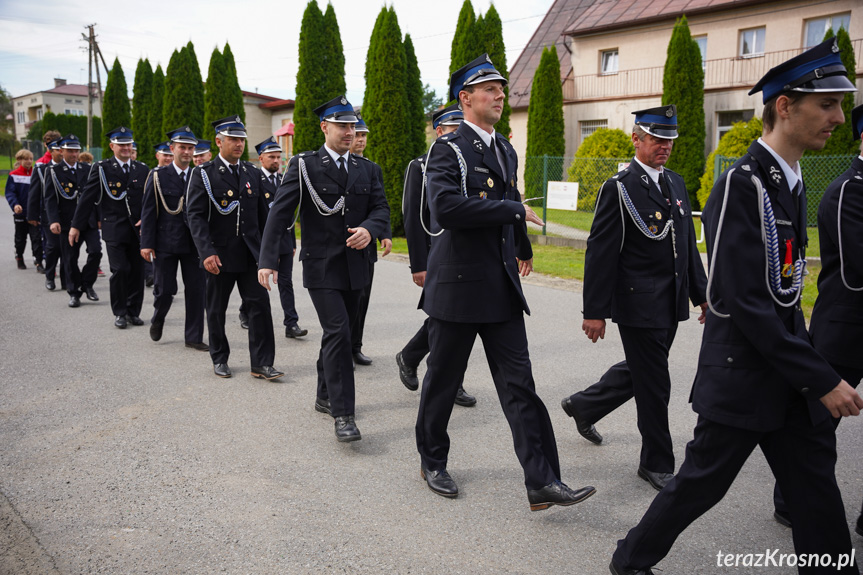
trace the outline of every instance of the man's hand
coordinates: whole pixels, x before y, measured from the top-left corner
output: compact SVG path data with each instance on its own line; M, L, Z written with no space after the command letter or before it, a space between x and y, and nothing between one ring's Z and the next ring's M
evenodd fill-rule
M542 226L543 222L530 206L526 204L523 204L525 211L525 221L534 223Z
M49 228L52 234L59 235L61 232L61 226L59 223L55 222L50 224Z
M835 388L820 398L820 400L830 412L834 418L853 416L858 416L863 408L863 400L853 387L852 387L843 379Z
M39 225L39 221L35 220L28 220L28 223L33 226L37 226Z
M13 209L14 214L19 214L23 212L23 209L21 205L15 205Z
M258 280L260 285L261 285L269 291L271 290L269 278L272 274L274 286L278 281L278 271L273 269L262 268L258 270Z
M413 282L418 286L422 288L424 285L427 272L423 271L421 272L413 273L412 276Z
M148 262L153 262L155 258L155 254L153 249L141 249L140 252L143 259Z
M699 306L703 312L699 315L698 320L700 324L704 324L706 321L706 316L708 309L708 304L705 302L699 305Z
M594 343L596 343L598 339L604 339L606 324L605 319L595 320L597 319L585 319L582 325L582 329L589 339Z
M352 234L347 240L346 243L347 247L359 250L363 249L368 246L371 240L371 236L367 229L360 227L355 228L348 228L348 232Z
M381 243L384 249L384 252L381 257L386 257L392 250L392 240L386 238L381 240Z
M533 269L532 260L533 258L527 260L518 260L519 266L519 272L521 277L525 277L529 275Z
M77 228L71 227L68 235L69 245L74 247L75 243L77 243L81 234Z
M140 227L141 223L141 222L140 218L134 225L136 227Z
M203 263L205 270L214 275L218 275L220 273L220 269L219 269L222 265L220 259L218 255L213 255L206 258Z

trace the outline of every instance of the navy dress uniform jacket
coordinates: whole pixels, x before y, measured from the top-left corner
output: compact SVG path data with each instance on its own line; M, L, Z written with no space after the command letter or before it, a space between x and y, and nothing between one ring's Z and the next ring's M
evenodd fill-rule
M461 124L456 132L440 137L430 152L427 168L429 203L434 229L445 228L444 232L432 241L425 284L419 306L431 317L450 322L473 323L494 323L510 320L513 310L509 302L514 301L518 308L529 314L529 308L523 294L519 278L517 260L529 260L533 256L524 219L525 210L516 187L517 155L506 138L497 133L495 144L500 147L506 166L500 166L493 150L486 146L470 125ZM471 170L466 175L468 197L462 193L459 163L455 152L449 144L457 145Z
M425 193L425 197L421 198L421 190L423 178L423 172L426 156L411 160L405 172L403 203L403 220L409 255L411 273L427 272L428 256L431 246L431 236L427 234L422 224L424 222L426 226L430 225L430 215L428 204L427 189Z
M27 208L28 220L34 220L43 223L47 223L47 215L45 211L44 199L46 186L46 178L48 175L48 169L52 164L35 164L30 183L30 188L28 192Z
M863 233L863 160L858 156L853 160L850 168L830 184L821 201L818 212L818 224L822 267L818 280L818 296L812 314L809 332L816 350L832 365L863 369L863 356L859 349L863 336L863 288ZM840 217L841 222L843 262L839 260L839 231ZM842 210L839 214L839 194L844 184ZM845 280L840 276L843 263Z
M71 226L80 230L86 228L93 212L98 204L102 237L107 244L123 244L137 242L139 238L139 230L136 225L140 221L144 188L149 168L141 162L129 161L129 175L125 175L116 158L112 157L94 164L90 172ZM103 170L108 189L104 189L99 168ZM125 190L127 196L122 200L117 200Z
M60 223L63 230L67 230L71 227L75 227L74 217L79 206L84 201L87 181L91 168L89 164L78 162L74 171L63 161L42 172L45 178L45 192L44 197L45 211L49 223ZM68 197L77 193L74 199L65 199L55 187L58 183ZM84 229L88 226L86 219L79 229Z
M273 205L278 187L284 177L284 174L276 174L277 185L273 185L271 181L267 178L263 171L261 171L261 188L267 207L267 214ZM287 255L292 257L293 253L296 248L296 232L293 226L289 231L286 230L280 241L279 255Z
M303 284L307 289L324 288L340 290L359 290L369 283L368 251L348 248L345 243L349 235L348 228L362 227L368 230L373 239L382 236L388 226L389 210L382 186L373 169L373 164L351 153L346 188L340 186L338 168L323 146L319 151L305 152L293 157L276 195L264 233L263 247L259 268L278 269L280 239L286 227L292 224L294 212L302 201L299 217L302 227L302 245L298 259L303 262ZM344 194L344 212L324 217L314 204L306 185L302 182L302 199L300 195L300 176L299 161L302 157L312 185L323 202L332 208Z
M595 215L588 240L585 260L584 319L611 319L616 323L633 327L656 328L672 328L679 322L689 318L689 299L694 306L705 302L706 276L696 245L692 213L684 182L677 173L664 169L665 178L671 199L670 206L643 168L634 159L628 167L604 183L598 197ZM669 217L673 218L677 255L674 259L671 231L663 241L655 241L644 236L620 202L617 182L622 183L636 209L646 224L661 232Z
M197 253L188 225L185 204L181 213L173 215L166 211L165 206L173 212L177 209L181 200L185 203L186 187L173 164L163 168L157 167L150 172L145 185L141 218L141 249L152 249L158 252L181 255ZM155 182L158 177L162 198L156 192ZM187 173L191 175L191 168Z
M261 232L267 220L267 203L261 190L259 170L249 162L239 162L239 184L223 161L218 157L195 168L190 178L187 197L187 215L190 229L202 262L210 256L218 255L224 271L233 272L244 272L255 268L261 252ZM202 177L201 171L207 172L214 199L225 208L235 199L240 202L238 207L228 215L221 214L208 196Z
M366 248L369 253L369 260L371 264L375 263L378 259L377 250L380 240L385 239L392 239L392 233L389 218L385 229L380 236L373 237L372 240ZM383 178L382 169L380 165L362 156L362 159L371 164L376 177L383 188ZM370 276L369 284L373 280Z
M765 279L766 260L761 233L756 188L753 178L758 178L769 196L776 219L781 262L785 261L786 240L792 240L793 260L802 257L806 239L806 195L793 196L775 158L757 142L753 142L746 155L734 164L719 244L715 245L726 180L730 171L725 172L714 188L703 214L712 279L710 298L716 311L731 315L728 320L709 312L707 317L691 400L695 411L706 419L728 426L766 433L782 428L790 411L807 410L813 426L831 416L818 399L837 386L841 378L811 345L799 302L792 307L783 307L774 302ZM791 301L791 295L781 301Z

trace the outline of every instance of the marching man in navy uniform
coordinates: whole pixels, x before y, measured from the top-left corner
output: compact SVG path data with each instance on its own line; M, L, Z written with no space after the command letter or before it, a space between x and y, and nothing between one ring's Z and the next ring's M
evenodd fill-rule
M295 296L292 278L293 260L296 249L296 233L293 227L282 236L279 251L278 287L280 300L284 315L285 336L292 339L303 337L309 333L298 326L298 316L295 305ZM282 148L273 136L255 146L261 165L261 185L268 208L273 204L277 190L281 183L283 174L279 174L279 164L281 160Z
M140 256L140 219L144 186L149 169L145 164L132 160L132 131L124 127L119 127L107 133L114 157L94 163L81 196L69 234L70 245L78 240L79 231L85 228L89 219L98 206L102 236L106 244L109 263L112 273L109 281L111 306L117 328L124 329L128 324L143 325L140 315L143 303L144 274L143 261Z
M860 573L850 559L852 547L843 504L835 478L836 442L832 417L859 415L863 398L812 348L799 302L803 284L806 237L806 196L798 162L806 149L822 149L832 130L844 121L841 103L845 92L854 91L833 38L770 70L749 93L763 92L764 135L750 146L747 153L717 180L703 211L709 266L707 297L709 307L691 400L699 418L679 472L656 497L639 523L619 542L609 569L616 574L650 574L685 528L722 499L754 448L759 445L780 487L790 514L795 554L808 558L828 556L833 565L798 564L798 573Z
M171 146L173 142L169 141L162 142L154 146L155 153L155 157L157 161L157 167L168 167L174 159Z
M411 161L406 170L402 204L404 213L403 218L413 282L419 287L423 287L427 271L428 254L431 246L432 232L425 230L430 221L427 193L423 184L426 155ZM419 388L417 369L421 361L429 353L428 328L428 318L415 335L395 357L402 383L408 390L415 391ZM432 124L438 137L454 132L463 121L463 113L459 108L457 103L433 113ZM475 397L466 393L461 381L455 399L455 404L466 407L472 407L477 403Z
M199 140L195 148L193 160L195 167L212 160L211 143L209 140Z
M62 151L60 144L62 136L45 143L52 158L49 163L36 163L33 169L27 201L27 212L30 218L29 223L35 226L41 226L44 261L45 287L50 291L56 289L55 279L57 274L57 266L61 256L60 238L50 231L50 223L47 216L45 202L45 193L48 186L49 168L58 164L62 159ZM65 279L61 278L62 287L65 287Z
M642 437L642 447L637 474L657 490L662 489L673 476L675 465L668 419L668 405L671 388L667 359L679 322L690 318L689 302L703 309L699 321L704 323L706 277L696 242L688 195L682 177L664 167L671 153L674 140L678 137L676 107L670 105L633 112L636 120L631 138L637 153L628 167L605 182L600 191L585 255L583 331L593 343L605 335L607 317L618 325L626 359L612 366L594 385L563 400L562 407L567 414L575 419L578 432L589 441L600 445L602 438L593 425L630 399L635 398L638 428Z
M428 323L430 350L415 429L421 463L421 474L432 491L444 497L457 497L459 488L447 471L449 444L447 426L475 339L481 337L497 393L512 432L515 452L523 468L530 510L537 511L556 505L573 505L595 494L593 486L575 490L562 483L556 442L548 411L535 391L523 314L529 311L519 279L532 271L532 252L527 236L526 221L542 222L529 206L522 204L516 186L517 156L505 136L495 133L493 126L501 117L506 81L485 54L451 74L450 99L458 100L465 118L455 133L439 138L428 154L426 172L432 228L444 231L433 239L420 307L430 316Z
M191 173L190 165L198 139L189 127L185 126L167 134L170 139L171 164L154 168L149 174L145 188L141 219L141 256L154 265L154 310L149 331L152 341L159 341L162 337L165 320L178 289L177 270L179 264L183 278L185 305L185 322L184 339L186 347L206 352L209 346L203 342L205 290L205 274L201 267L196 248L188 226L184 204L186 191Z
M280 263L280 244L286 228L293 225L295 209L302 224L302 242L299 259L303 264L303 281L318 315L323 332L321 348L317 362L318 382L315 410L333 416L336 439L342 443L360 440L361 434L355 423L355 386L351 352L351 320L355 316L361 291L368 281L368 256L365 249L374 238L381 236L389 223L389 210L381 183L376 176L371 161L349 153L355 134L356 115L353 108L344 96L339 96L315 109L321 121L321 128L325 135L325 144L318 151L304 152L292 158L278 191L265 228L258 278L261 285L270 290L269 277L278 275Z
M83 270L79 268L78 261L80 251L79 234L74 218L83 201L91 165L77 161L81 148L79 140L73 133L64 137L60 143L63 158L62 162L48 168L45 174L45 209L52 234L59 238L62 267L67 292L70 296L69 307L76 308L80 306L80 297L84 293L90 301L98 301L99 298L92 286L96 280L102 250L88 249L88 258ZM90 245L94 242L99 245L99 232L86 218L80 228L85 232L82 238Z
M223 378L233 376L228 364L230 349L225 332L226 311L235 283L247 307L250 327L248 334L252 377L273 380L285 375L273 367L275 346L269 294L258 285L256 273L261 244L261 232L267 219L267 203L261 188L259 171L252 163L240 161L246 142L246 129L239 116L230 116L212 123L220 152L216 159L194 168L187 192L187 216L190 229L204 269L208 272L206 283L206 306L210 353L216 375Z

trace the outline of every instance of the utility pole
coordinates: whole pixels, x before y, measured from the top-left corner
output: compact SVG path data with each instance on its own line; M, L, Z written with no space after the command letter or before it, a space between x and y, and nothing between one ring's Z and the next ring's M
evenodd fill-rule
M97 81L97 92L96 96L99 102L99 109L102 110L102 95L101 80L98 63L97 54L106 71L106 78L109 71L98 45L94 31L95 23L85 27L89 30L89 36L82 34L82 36L88 43L88 99L87 144L88 149L93 145L92 138L93 96L93 87L92 76L94 64L95 64Z

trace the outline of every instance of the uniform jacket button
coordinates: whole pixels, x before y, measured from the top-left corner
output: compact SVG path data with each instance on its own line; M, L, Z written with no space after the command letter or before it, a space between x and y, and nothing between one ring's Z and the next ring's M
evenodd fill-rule
M462 279L463 276L460 274L456 277L458 277L458 279Z
M502 238L502 243L504 244L506 243L506 239L504 238Z
M807 387L805 387L801 389L801 391L804 395L805 394L809 393L809 388Z
M727 359L728 364L729 363L733 363L734 362L734 358L729 356Z
M520 214L516 214L515 217L516 220L520 220L521 218Z

